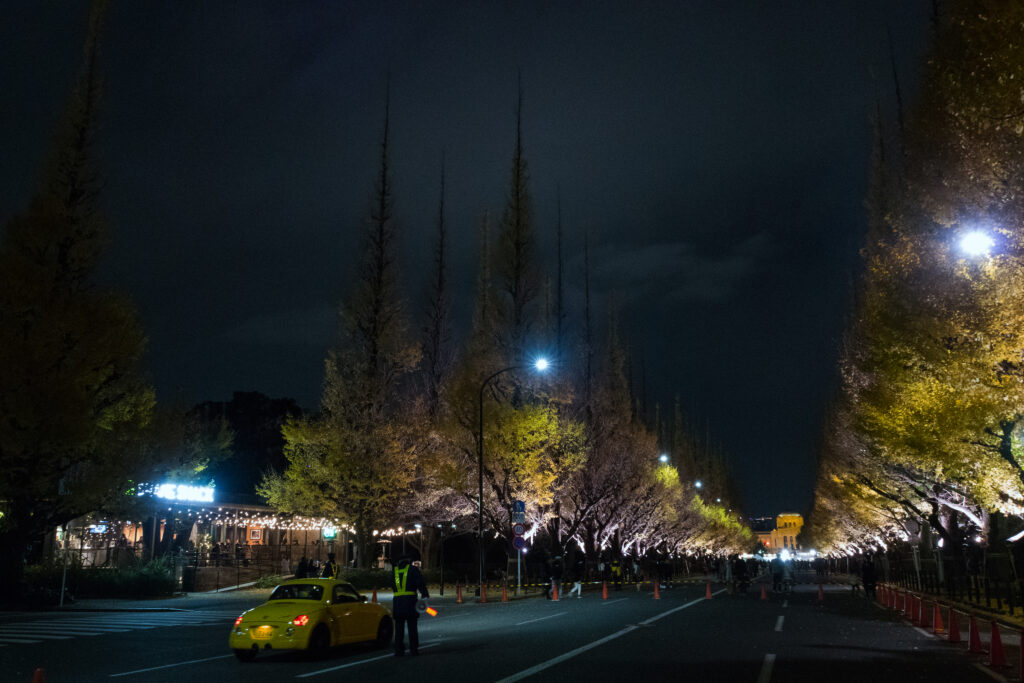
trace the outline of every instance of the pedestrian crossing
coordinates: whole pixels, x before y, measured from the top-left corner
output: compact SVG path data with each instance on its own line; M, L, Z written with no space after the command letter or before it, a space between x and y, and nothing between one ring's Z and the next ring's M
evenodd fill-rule
M37 612L1 613L6 619L0 625L0 647L11 645L22 645L67 640L75 638L122 633L159 628L223 624L226 630L241 613L237 610L205 610L200 611L148 612L90 612L41 615Z

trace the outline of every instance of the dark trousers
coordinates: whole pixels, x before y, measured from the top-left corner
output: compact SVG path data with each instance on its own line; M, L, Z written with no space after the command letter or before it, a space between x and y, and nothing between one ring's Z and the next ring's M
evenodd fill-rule
M409 649L412 654L417 654L419 642L418 633L418 615L414 616L401 616L395 615L395 653L404 653L404 638L406 625L408 626L409 640Z

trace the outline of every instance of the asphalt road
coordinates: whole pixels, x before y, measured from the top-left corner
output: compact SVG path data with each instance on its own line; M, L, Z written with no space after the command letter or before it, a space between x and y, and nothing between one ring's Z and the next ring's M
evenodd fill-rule
M295 652L262 655L253 663L238 663L226 647L228 630L245 596L204 609L167 612L0 613L0 681L29 683L37 666L46 669L46 682L233 681L478 681L717 681L761 683L792 681L833 682L992 681L975 660L912 628L871 603L838 587L826 591L824 603L818 605L816 585L760 601L758 587L743 595L729 595L716 585L714 598L706 601L703 585L663 590L659 601L648 592L611 592L607 601L594 592L552 603L541 598L489 604L439 602L440 616L420 619L421 655L396 659L389 651L366 646L347 646L315 659Z

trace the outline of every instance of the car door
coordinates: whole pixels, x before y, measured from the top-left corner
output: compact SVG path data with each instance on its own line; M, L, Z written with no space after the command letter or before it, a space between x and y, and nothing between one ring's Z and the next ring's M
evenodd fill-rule
M351 589L345 584L335 584L332 594L331 604L329 608L332 620L332 631L335 643L348 643L362 639L362 628L360 624L362 616L360 608L363 604L351 594Z

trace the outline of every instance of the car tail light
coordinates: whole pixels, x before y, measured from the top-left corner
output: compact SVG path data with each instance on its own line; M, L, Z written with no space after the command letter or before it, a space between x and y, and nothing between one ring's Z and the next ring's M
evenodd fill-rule
M244 615L241 615L235 620L234 624L237 628L241 623Z
M299 626L304 626L309 623L309 619L307 615L299 615L292 620L292 624Z

